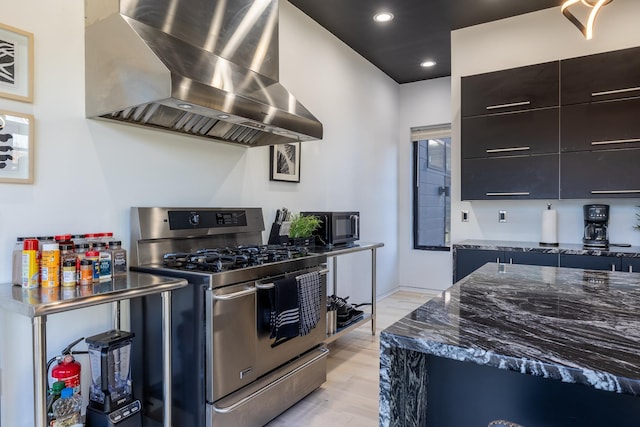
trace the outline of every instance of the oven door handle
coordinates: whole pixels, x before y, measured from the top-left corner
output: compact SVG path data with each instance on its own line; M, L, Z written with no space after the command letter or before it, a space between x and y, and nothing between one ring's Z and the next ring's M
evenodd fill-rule
M235 299L243 297L248 295L253 294L256 292L256 288L252 286L252 288L228 294L224 294L218 295L214 294L213 297L214 300L226 301Z
M270 282L266 283L256 283L255 286L258 290L267 290L272 289L276 286L273 282ZM325 275L329 273L329 269L324 269L320 270L317 272L321 275ZM300 278L300 276L296 276L296 280Z

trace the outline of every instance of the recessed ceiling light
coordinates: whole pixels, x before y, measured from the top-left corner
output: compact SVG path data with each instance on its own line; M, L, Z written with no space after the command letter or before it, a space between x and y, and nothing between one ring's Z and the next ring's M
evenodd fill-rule
M426 68L432 67L436 65L436 62L432 60L427 60L420 63L420 65L421 67Z
M189 104L185 103L182 103L178 104L178 108L179 107L183 109L189 109L193 108L193 106Z
M216 117L218 118L221 119L225 120L223 119L228 119L230 116L226 114L220 114Z
M380 12L382 13L378 13L373 17L374 21L382 23L383 22L388 22L392 20L393 20L394 16L392 13L388 12Z

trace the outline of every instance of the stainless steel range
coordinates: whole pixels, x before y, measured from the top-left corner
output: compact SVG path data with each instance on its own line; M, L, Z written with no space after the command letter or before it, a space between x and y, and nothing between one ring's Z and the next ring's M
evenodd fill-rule
M188 279L190 285L172 293L172 342L173 426L257 427L263 425L321 385L326 380L326 358L329 351L321 345L326 336L326 256L309 253L305 248L262 245L263 217L261 208L138 208L131 209L131 270ZM161 422L163 413L162 382L161 301L159 297L152 296L131 300L131 329L136 335L132 372L135 395L142 400L147 423ZM298 335L274 336L274 290L277 285L293 278L299 282L302 277L314 279L318 290L313 296L312 310L318 318L315 327Z

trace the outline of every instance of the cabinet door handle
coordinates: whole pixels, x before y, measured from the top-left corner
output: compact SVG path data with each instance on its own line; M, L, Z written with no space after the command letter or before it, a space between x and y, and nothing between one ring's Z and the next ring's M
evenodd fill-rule
M591 142L592 147L593 146L603 145L622 144L640 142L640 138L634 138L630 139L611 140L595 141Z
M519 106L529 105L532 103L529 101L524 101L520 102L510 103L504 104L485 106L486 110L490 110L504 108L514 107Z
M614 90L603 91L599 92L594 92L590 95L593 97L610 95L615 94L625 93L629 92L640 91L640 86L638 87L633 87Z
M613 263L611 266L611 271L613 272L617 271L615 270L615 266Z
M591 194L632 194L640 193L640 189L630 189L628 190L593 190L592 189Z
M530 147L526 146L525 147L521 147L503 148L490 149L486 149L486 153L497 153L508 152L521 151L525 151L530 150Z
M487 191L486 196L526 196L530 195L530 192L488 192Z
M628 270L631 274L633 272L633 268L632 265L630 265L628 266Z

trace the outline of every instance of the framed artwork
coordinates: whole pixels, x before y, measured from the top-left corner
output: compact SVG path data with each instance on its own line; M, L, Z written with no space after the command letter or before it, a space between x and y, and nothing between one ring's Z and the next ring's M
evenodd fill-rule
M33 77L34 47L33 34L2 24L0 24L0 97L8 98L28 102L33 102Z
M299 141L296 143L288 143L276 145L270 147L270 180L275 181L300 182L300 153L301 149Z
M35 143L33 135L34 125L34 117L31 115L0 110L0 183L20 183L29 184L33 183L34 156L35 152L34 147Z

